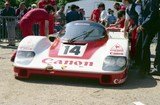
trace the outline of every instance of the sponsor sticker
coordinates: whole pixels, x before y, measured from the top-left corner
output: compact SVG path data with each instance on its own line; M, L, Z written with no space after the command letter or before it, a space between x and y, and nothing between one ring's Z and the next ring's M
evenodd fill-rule
M113 55L123 55L124 49L123 51L123 47L119 44L117 42L117 44L113 46L110 50L110 54Z
M93 66L93 62L87 61L73 60L65 60L50 58L46 58L42 60L42 63L53 65L56 64L56 65L60 65L63 67L61 68L66 68L67 65L76 66L80 66L78 67L82 66L86 66L89 67Z
M121 84L122 83L127 79L125 78L121 79L116 79L113 81L115 85L116 84Z

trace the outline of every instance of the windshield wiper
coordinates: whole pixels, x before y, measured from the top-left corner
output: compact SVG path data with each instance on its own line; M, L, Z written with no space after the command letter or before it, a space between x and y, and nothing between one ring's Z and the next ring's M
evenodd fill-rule
M72 43L76 41L81 38L83 38L83 40L89 36L95 29L93 29L91 30L86 32L75 37L69 40L68 42Z

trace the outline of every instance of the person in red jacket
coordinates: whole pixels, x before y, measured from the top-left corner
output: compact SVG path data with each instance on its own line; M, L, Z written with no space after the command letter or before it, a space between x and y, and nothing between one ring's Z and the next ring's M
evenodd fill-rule
M47 27L47 23L48 23L50 28L51 26L48 22L50 22L50 15L54 13L55 11L53 7L54 6L48 5L47 4L44 9L40 8L33 9L26 13L21 19L19 24L20 26L20 28L22 32L23 37L25 37L29 35L33 35L32 28L34 24L42 21L45 21L46 25L46 29ZM49 33L45 32L45 36L46 35ZM48 30L44 30L46 31Z
M56 1L54 0L40 0L38 3L38 7L40 8L44 8L45 6L49 4L53 6L56 12L57 10Z
M40 8L44 8L45 6L49 4L53 6L55 10L55 14L57 11L56 1L54 0L40 0L38 3L38 7ZM54 15L51 15L50 18L50 23L49 23L51 27L49 29L49 34L53 34L54 33L54 29L55 25L54 22L55 22ZM44 34L45 33L44 30L45 32L44 28L45 30L45 25L44 21L40 23L40 34Z
M103 10L104 10L105 6L105 4L104 3L100 3L98 6L98 8L94 10L93 11L91 15L91 19L90 20L95 22L99 22L100 18L100 15Z
M119 12L118 10L117 16L118 18L115 24L111 24L110 27L124 28L125 18L125 11L120 10Z

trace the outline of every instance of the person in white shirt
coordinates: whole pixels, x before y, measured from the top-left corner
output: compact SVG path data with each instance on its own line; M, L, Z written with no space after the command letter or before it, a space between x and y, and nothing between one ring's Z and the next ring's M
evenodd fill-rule
M107 13L105 9L105 8L104 6L103 10L100 15L100 20L101 24L105 26L107 23L107 17L108 19Z
M120 3L116 2L116 4L115 2L113 6L114 8L114 14L117 18L117 14L118 12L121 8L121 7Z

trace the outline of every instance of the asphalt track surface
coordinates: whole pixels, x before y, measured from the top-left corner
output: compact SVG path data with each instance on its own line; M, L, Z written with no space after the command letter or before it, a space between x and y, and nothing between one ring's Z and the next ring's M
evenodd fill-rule
M17 47L7 47L6 44L1 44L0 42L0 105L160 105L160 76L149 76L144 79L140 78L139 77L136 69L130 69L129 72L127 81L123 84L118 86L103 86L99 85L97 80L81 79L58 77L35 76L34 76L27 80L16 80L14 77L12 67L13 69L12 62L10 62L10 58L12 53L16 48ZM151 47L152 51L152 57L151 55L152 61L153 61L155 46L153 43Z

